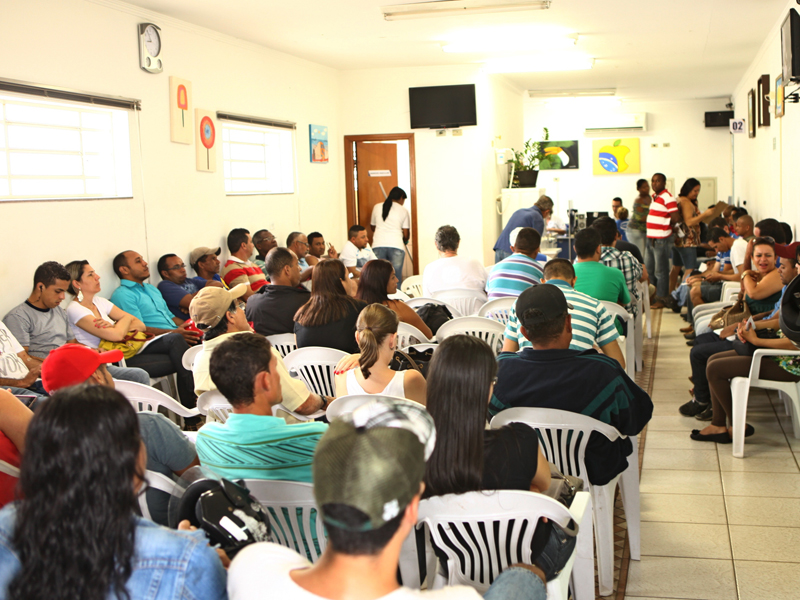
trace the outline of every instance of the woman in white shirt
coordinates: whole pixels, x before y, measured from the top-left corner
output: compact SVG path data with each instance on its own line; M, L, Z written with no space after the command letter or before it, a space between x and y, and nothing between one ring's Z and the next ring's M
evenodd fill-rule
M372 250L378 258L389 260L392 264L398 281L402 283L402 272L405 255L405 244L409 241L410 231L410 219L408 211L403 206L407 196L405 192L399 187L394 187L389 193L385 202L374 206L371 218L371 227L373 234Z
M422 374L415 370L394 371L389 368L396 347L399 318L396 313L381 304L371 304L362 310L358 318L355 336L360 349L359 367L336 375L336 397L354 394L380 394L410 399L424 405L426 396L426 384Z

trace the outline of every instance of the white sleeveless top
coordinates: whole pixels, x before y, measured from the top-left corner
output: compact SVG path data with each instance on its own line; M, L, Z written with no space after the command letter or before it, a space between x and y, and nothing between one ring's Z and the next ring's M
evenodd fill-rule
M373 393L398 397L405 398L404 389L404 371L398 371L386 387L380 392ZM359 394L371 394L363 389L356 379L356 369L352 369L347 372L346 381L347 391L348 395Z

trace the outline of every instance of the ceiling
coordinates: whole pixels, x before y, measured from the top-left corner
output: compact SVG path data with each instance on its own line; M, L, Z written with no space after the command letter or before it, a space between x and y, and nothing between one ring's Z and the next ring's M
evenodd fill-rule
M541 10L392 21L385 21L379 7L407 0L307 0L295 2L262 0L126 0L131 4L340 70L445 65L476 63L498 55L494 53L448 54L441 51L441 43L455 39L492 39L529 41L531 50L551 57L570 52L588 54L596 59L593 70L586 71L508 74L509 78L522 89L617 88L619 96L634 99L678 99L729 96L786 6L786 0L553 0L550 10ZM537 42L537 33L551 29L580 35L573 49L559 50ZM516 54L502 51L503 41L497 44L500 57Z

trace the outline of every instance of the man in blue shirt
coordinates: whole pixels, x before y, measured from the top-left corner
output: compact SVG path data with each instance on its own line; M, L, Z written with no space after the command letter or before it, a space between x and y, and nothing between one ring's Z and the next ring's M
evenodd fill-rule
M227 289L227 287L219 275L221 263L218 257L221 251L221 247L210 248L208 247L197 247L190 254L190 264L197 274L197 277L190 278L197 285L198 289L202 289L208 281L214 281L218 282Z
M196 279L187 279L186 266L181 258L174 254L166 254L159 259L157 268L162 280L157 286L173 315L182 321L189 320L188 307L195 295L207 285L219 287L223 287L221 282L204 280L202 284L198 284Z
M542 236L546 222L552 214L553 210L553 200L543 194L531 208L525 209L520 209L514 212L500 235L493 249L495 250L495 263L499 262L512 254L509 238L511 231L519 227L530 227L536 230Z

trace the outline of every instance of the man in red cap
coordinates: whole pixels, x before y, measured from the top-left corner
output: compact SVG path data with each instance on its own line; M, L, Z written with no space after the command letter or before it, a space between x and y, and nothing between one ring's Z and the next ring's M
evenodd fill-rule
M51 351L43 363L41 373L43 386L51 394L59 389L85 382L114 388L114 381L107 369L107 364L119 361L123 358L121 350L117 350L101 353L82 345L68 344ZM139 412L138 416L141 434L147 450L147 470L158 472L168 477L179 476L188 468L200 464L194 446L183 434L178 427L161 414L150 412ZM149 510L153 521L167 526L169 495L159 490L148 489L146 493Z

